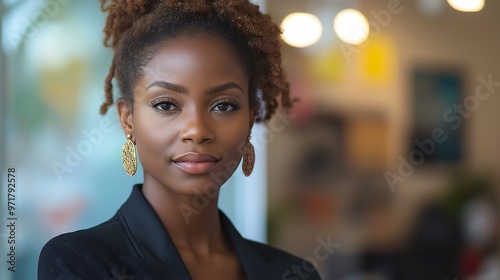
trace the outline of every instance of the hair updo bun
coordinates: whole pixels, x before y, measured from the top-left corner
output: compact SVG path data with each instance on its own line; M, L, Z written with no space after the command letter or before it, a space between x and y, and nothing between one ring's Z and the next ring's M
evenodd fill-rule
M107 47L111 47L115 50L118 40L124 32L132 27L133 23L137 21L141 17L151 12L153 9L160 1L143 0L127 1L113 1L106 7L107 0L100 0L102 11L107 12L108 14L105 27L103 31L105 35L104 40L104 45Z
M133 88L143 73L143 68L155 54L160 43L166 40L197 31L219 35L229 43L246 69L250 78L249 93L250 106L255 109L259 109L262 101L266 110L256 118L256 122L269 120L275 112L280 102L285 110L290 108L292 104L289 97L289 89L281 64L281 29L273 22L269 15L261 14L259 6L251 3L247 0L177 0L101 0L101 10L108 13L104 30L104 45L114 50L114 55L110 69L105 81L105 102L101 105L100 113L104 115L113 103L113 92L112 79L116 76L122 99L126 102L133 104Z

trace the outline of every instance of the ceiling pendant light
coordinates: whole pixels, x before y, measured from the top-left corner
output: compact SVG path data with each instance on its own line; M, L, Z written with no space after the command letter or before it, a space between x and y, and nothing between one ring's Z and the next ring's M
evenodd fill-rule
M478 12L482 10L485 4L485 0L447 0L449 5L455 9L462 12Z
M362 43L368 38L369 32L369 25L368 21L364 15L360 12L356 10L352 9L347 9L338 13L334 20L334 28L335 32L340 39L345 42L354 45L358 45Z
M319 41L321 37L322 33L322 25L319 19L315 16L311 14L307 13L292 13L285 17L281 24L283 31L282 38L288 45L299 48L304 48L312 45Z

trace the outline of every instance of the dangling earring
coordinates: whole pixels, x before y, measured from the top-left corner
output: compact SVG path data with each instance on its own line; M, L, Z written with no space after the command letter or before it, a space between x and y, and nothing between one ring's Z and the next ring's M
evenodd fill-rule
M127 134L127 140L124 145L122 151L122 157L123 165L127 174L130 176L134 175L137 169L137 162L135 149L135 145L131 140L131 134Z
M245 176L248 177L252 173L255 161L255 153L253 145L250 143L251 137L251 136L248 137L248 142L245 144L244 149L243 158L242 169Z

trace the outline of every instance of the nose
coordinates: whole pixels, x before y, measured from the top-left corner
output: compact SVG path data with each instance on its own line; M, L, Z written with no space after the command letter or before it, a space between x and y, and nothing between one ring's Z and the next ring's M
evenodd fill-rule
M180 139L184 142L191 141L197 144L207 142L211 142L214 138L214 134L210 126L209 116L205 114L199 110L194 109L184 115L183 127L180 134Z

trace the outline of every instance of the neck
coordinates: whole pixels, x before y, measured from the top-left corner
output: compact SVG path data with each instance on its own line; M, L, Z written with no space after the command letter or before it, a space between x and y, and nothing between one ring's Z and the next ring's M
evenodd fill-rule
M209 196L203 195L187 195L176 193L153 179L146 177L142 189L143 194L150 204L160 219L178 250L189 250L202 255L209 255L215 251L225 247L225 238L222 229L217 205L218 199L218 194Z

